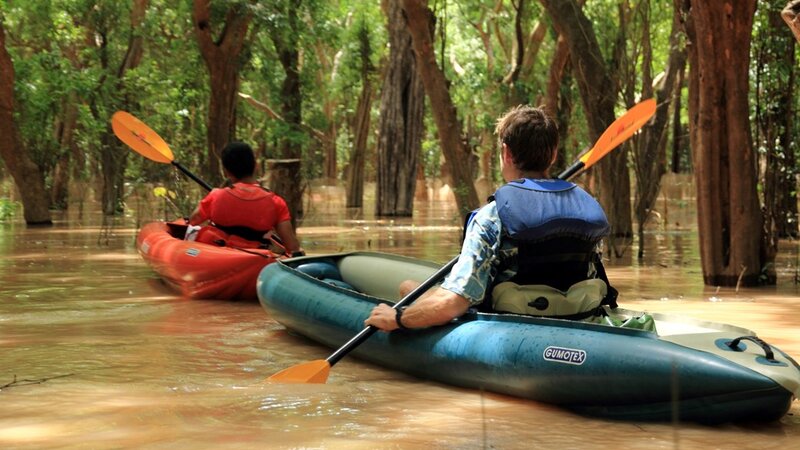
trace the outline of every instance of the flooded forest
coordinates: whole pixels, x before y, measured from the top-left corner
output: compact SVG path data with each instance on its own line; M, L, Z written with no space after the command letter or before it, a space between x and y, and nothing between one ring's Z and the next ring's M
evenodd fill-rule
M286 366L329 356L331 350L273 317L262 300L194 296L149 257L141 232L150 224L183 226L208 191L227 183L220 152L229 142L244 141L255 151L257 182L284 200L299 242L308 257L358 252L400 255L441 265L460 253L465 218L504 184L496 120L516 105L541 106L558 126L558 153L548 176L555 177L579 162L583 169L570 179L597 199L607 215L611 233L602 241L602 260L622 308L732 325L767 342L778 356L800 358L800 231L798 227L798 73L799 2L739 0L725 2L629 0L385 0L377 2L319 0L231 1L0 1L0 402L0 446L7 448L613 448L787 448L800 440L800 402L793 398L780 420L708 425L684 421L630 421L588 416L544 402L433 381L348 356L335 366L328 383L277 385L265 380ZM610 136L634 125L619 122L644 101L654 101L655 111L612 146ZM606 146L599 161L581 159Z

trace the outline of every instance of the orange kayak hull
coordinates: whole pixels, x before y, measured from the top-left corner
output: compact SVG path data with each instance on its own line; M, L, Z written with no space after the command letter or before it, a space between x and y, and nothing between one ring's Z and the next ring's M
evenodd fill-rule
M167 284L189 298L237 300L257 300L256 281L261 270L278 259L277 255L266 249L240 249L229 247L220 247L208 244L183 240L181 232L187 227L182 224L162 222L152 222L142 227L137 236L136 246L140 255Z

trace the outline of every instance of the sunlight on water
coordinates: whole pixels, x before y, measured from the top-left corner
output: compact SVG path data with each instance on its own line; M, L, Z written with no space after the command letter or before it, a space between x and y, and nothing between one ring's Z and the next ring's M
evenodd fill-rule
M485 448L685 448L793 448L800 442L800 407L796 400L789 414L776 423L714 426L615 422L586 418L549 405L424 381L349 358L336 365L325 385L282 385L266 382L266 377L293 364L327 357L331 351L284 330L257 303L183 299L165 287L139 258L134 247L137 224L148 218L127 217L108 226L94 213L59 221L52 229L30 228L14 224L0 229L0 448L31 449L54 448L236 448L324 448L347 449L402 448L480 449ZM634 246L621 261L609 261L609 275L622 294L620 300L624 307L679 314L747 327L794 357L800 356L800 330L797 317L800 295L792 277L797 276L798 243L784 243L778 264L780 286L761 289L719 289L703 286L692 212L685 186L675 182L647 229L644 261L636 261ZM313 254L362 250L386 251L445 263L459 250L461 220L447 201L417 202L414 218L375 218L370 209L349 211L341 207L342 188L314 188L314 199L298 232L306 249Z

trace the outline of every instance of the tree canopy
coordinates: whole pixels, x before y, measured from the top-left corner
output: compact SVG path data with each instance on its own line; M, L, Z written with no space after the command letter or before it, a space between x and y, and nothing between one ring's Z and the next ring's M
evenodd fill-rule
M417 69L425 85L424 116L419 141L418 152L402 177L440 179L449 184L462 211L474 207L501 182L493 133L495 119L510 107L522 103L546 106L558 121L562 138L556 171L573 161L615 117L643 98L657 96L660 114L652 127L582 179L609 211L615 232L611 256L624 255L633 236L633 223L646 223L663 173L672 170L695 172L687 128L699 126L692 116L691 75L701 64L687 53L697 23L737 23L736 38L751 43L738 74L745 90L735 92L746 105L734 130L746 126L754 153L752 179L729 179L705 172L696 175L711 183L749 183L758 197L751 213L764 226L755 279L770 279L768 265L780 237L797 236L797 130L796 43L781 11L786 0L753 2L728 12L691 0L466 0L462 1L384 0L380 3L349 0L257 0L168 2L161 0L0 0L0 29L7 58L0 81L12 80L13 89L0 92L4 115L1 176L19 186L28 223L49 221L47 209L70 207L70 185L95 191L107 215L120 214L129 195L144 183L168 184L184 205L192 205L203 192L174 174L170 167L134 157L113 137L109 123L112 113L124 108L144 121L168 142L180 162L217 184L223 179L216 159L220 146L232 139L248 141L257 151L263 173L270 167L284 176L270 179L270 185L290 202L293 214L302 220L303 195L311 180L348 183L348 205L359 205L363 182L398 173L378 166L397 160L377 157L380 138L400 121L380 122L389 113L380 100L386 89L403 89L385 82L392 61L387 13L393 5L415 21L404 24L413 38ZM406 180L385 195L406 198L415 185ZM413 214L407 203L380 209L385 214Z

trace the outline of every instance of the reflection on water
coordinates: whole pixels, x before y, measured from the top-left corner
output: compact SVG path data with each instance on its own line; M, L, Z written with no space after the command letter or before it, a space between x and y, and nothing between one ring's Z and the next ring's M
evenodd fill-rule
M331 352L285 331L255 303L185 300L165 288L139 258L133 246L138 218L131 217L104 224L98 216L61 219L54 228L29 229L17 224L0 226L0 416L0 447L7 448L417 448L792 448L800 439L800 408L796 401L789 414L776 424L705 426L612 422L581 417L549 405L423 381L348 358L335 366L327 385L274 385L263 382L269 375L299 362L326 357ZM790 282L797 273L798 243L784 242L779 263L780 286L763 289L719 289L703 286L691 209L685 198L665 199L647 234L645 261L610 261L610 276L622 293L621 301L626 307L677 313L744 326L795 357L800 356L800 334L796 312L800 306L797 284ZM373 212L341 209L340 188L317 188L299 233L305 247L313 254L367 249L397 253L443 262L457 253L461 221L446 201L418 203L414 218L374 218Z

